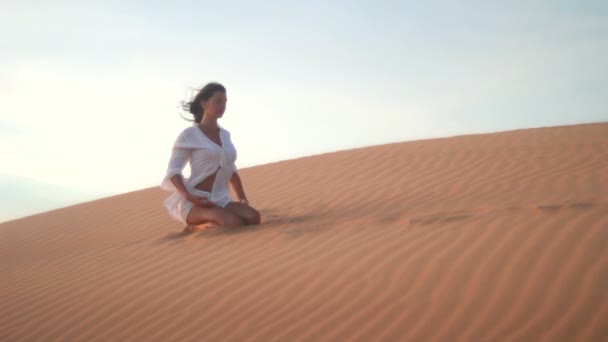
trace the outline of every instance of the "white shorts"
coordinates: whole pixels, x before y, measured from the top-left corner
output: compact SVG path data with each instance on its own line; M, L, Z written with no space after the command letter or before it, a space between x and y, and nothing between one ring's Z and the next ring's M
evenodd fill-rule
M187 224L187 218L190 211L194 205L193 203L185 198L180 193L176 192L164 200L164 205L173 219ZM221 207L226 207L232 200L229 193L223 193L217 194L195 189L189 189L190 193L193 195L203 197L213 202Z

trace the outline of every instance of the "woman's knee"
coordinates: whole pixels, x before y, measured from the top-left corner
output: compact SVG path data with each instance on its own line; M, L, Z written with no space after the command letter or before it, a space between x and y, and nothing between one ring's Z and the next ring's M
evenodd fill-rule
M259 212L253 208L249 207L246 207L236 213L244 220L247 225L256 225L261 223L261 216Z
M261 222L261 216L259 212L255 209L251 208L249 212L247 214L246 220L248 224L255 225L260 224Z
M234 227L246 225L247 222L241 217L231 212L227 212L222 216L220 224L227 227Z
M253 208L245 204L240 203L232 202L226 208L243 219L246 225L256 225L261 223L261 216L259 212Z
M222 208L217 207L215 208L208 208L194 207L190 212L187 219L187 224L197 225L209 222L214 222L223 226L229 227L244 226L247 222L243 218L229 210Z

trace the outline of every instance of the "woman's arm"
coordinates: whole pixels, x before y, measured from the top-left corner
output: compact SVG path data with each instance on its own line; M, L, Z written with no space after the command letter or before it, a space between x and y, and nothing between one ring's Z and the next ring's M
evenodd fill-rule
M211 207L215 206L215 203L205 198L198 196L193 195L189 193L185 186L182 174L177 174L169 178L179 193L185 198L191 202L198 206L205 207Z
M196 205L204 207L213 206L212 202L204 198L190 194L190 193L185 185L182 173L184 168L190 159L192 150L182 145L186 145L187 137L183 132L174 145L166 176L161 185L162 188L168 191L176 191L184 197Z
M238 201L243 203L248 204L248 201L244 191L242 183L240 177L237 172L234 172L230 180L230 184L233 190L236 194L238 199Z
M180 173L181 174L176 174L170 178L171 181L175 187L178 192L185 198L189 198L190 194L186 188L184 182L182 174Z

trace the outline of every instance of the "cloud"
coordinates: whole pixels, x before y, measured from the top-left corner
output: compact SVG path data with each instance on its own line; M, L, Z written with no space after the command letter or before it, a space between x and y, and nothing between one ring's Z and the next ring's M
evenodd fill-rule
M25 135L27 133L27 129L25 126L6 121L0 120L0 141L5 140L9 140L7 139Z

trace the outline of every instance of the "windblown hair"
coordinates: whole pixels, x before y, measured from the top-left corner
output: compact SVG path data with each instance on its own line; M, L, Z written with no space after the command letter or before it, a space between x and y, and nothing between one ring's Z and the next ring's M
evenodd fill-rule
M215 82L211 82L201 88L191 101L182 103L183 110L190 113L194 116L193 122L200 123L204 115L204 109L201 104L201 102L209 100L216 92L226 92L225 87L219 83Z

